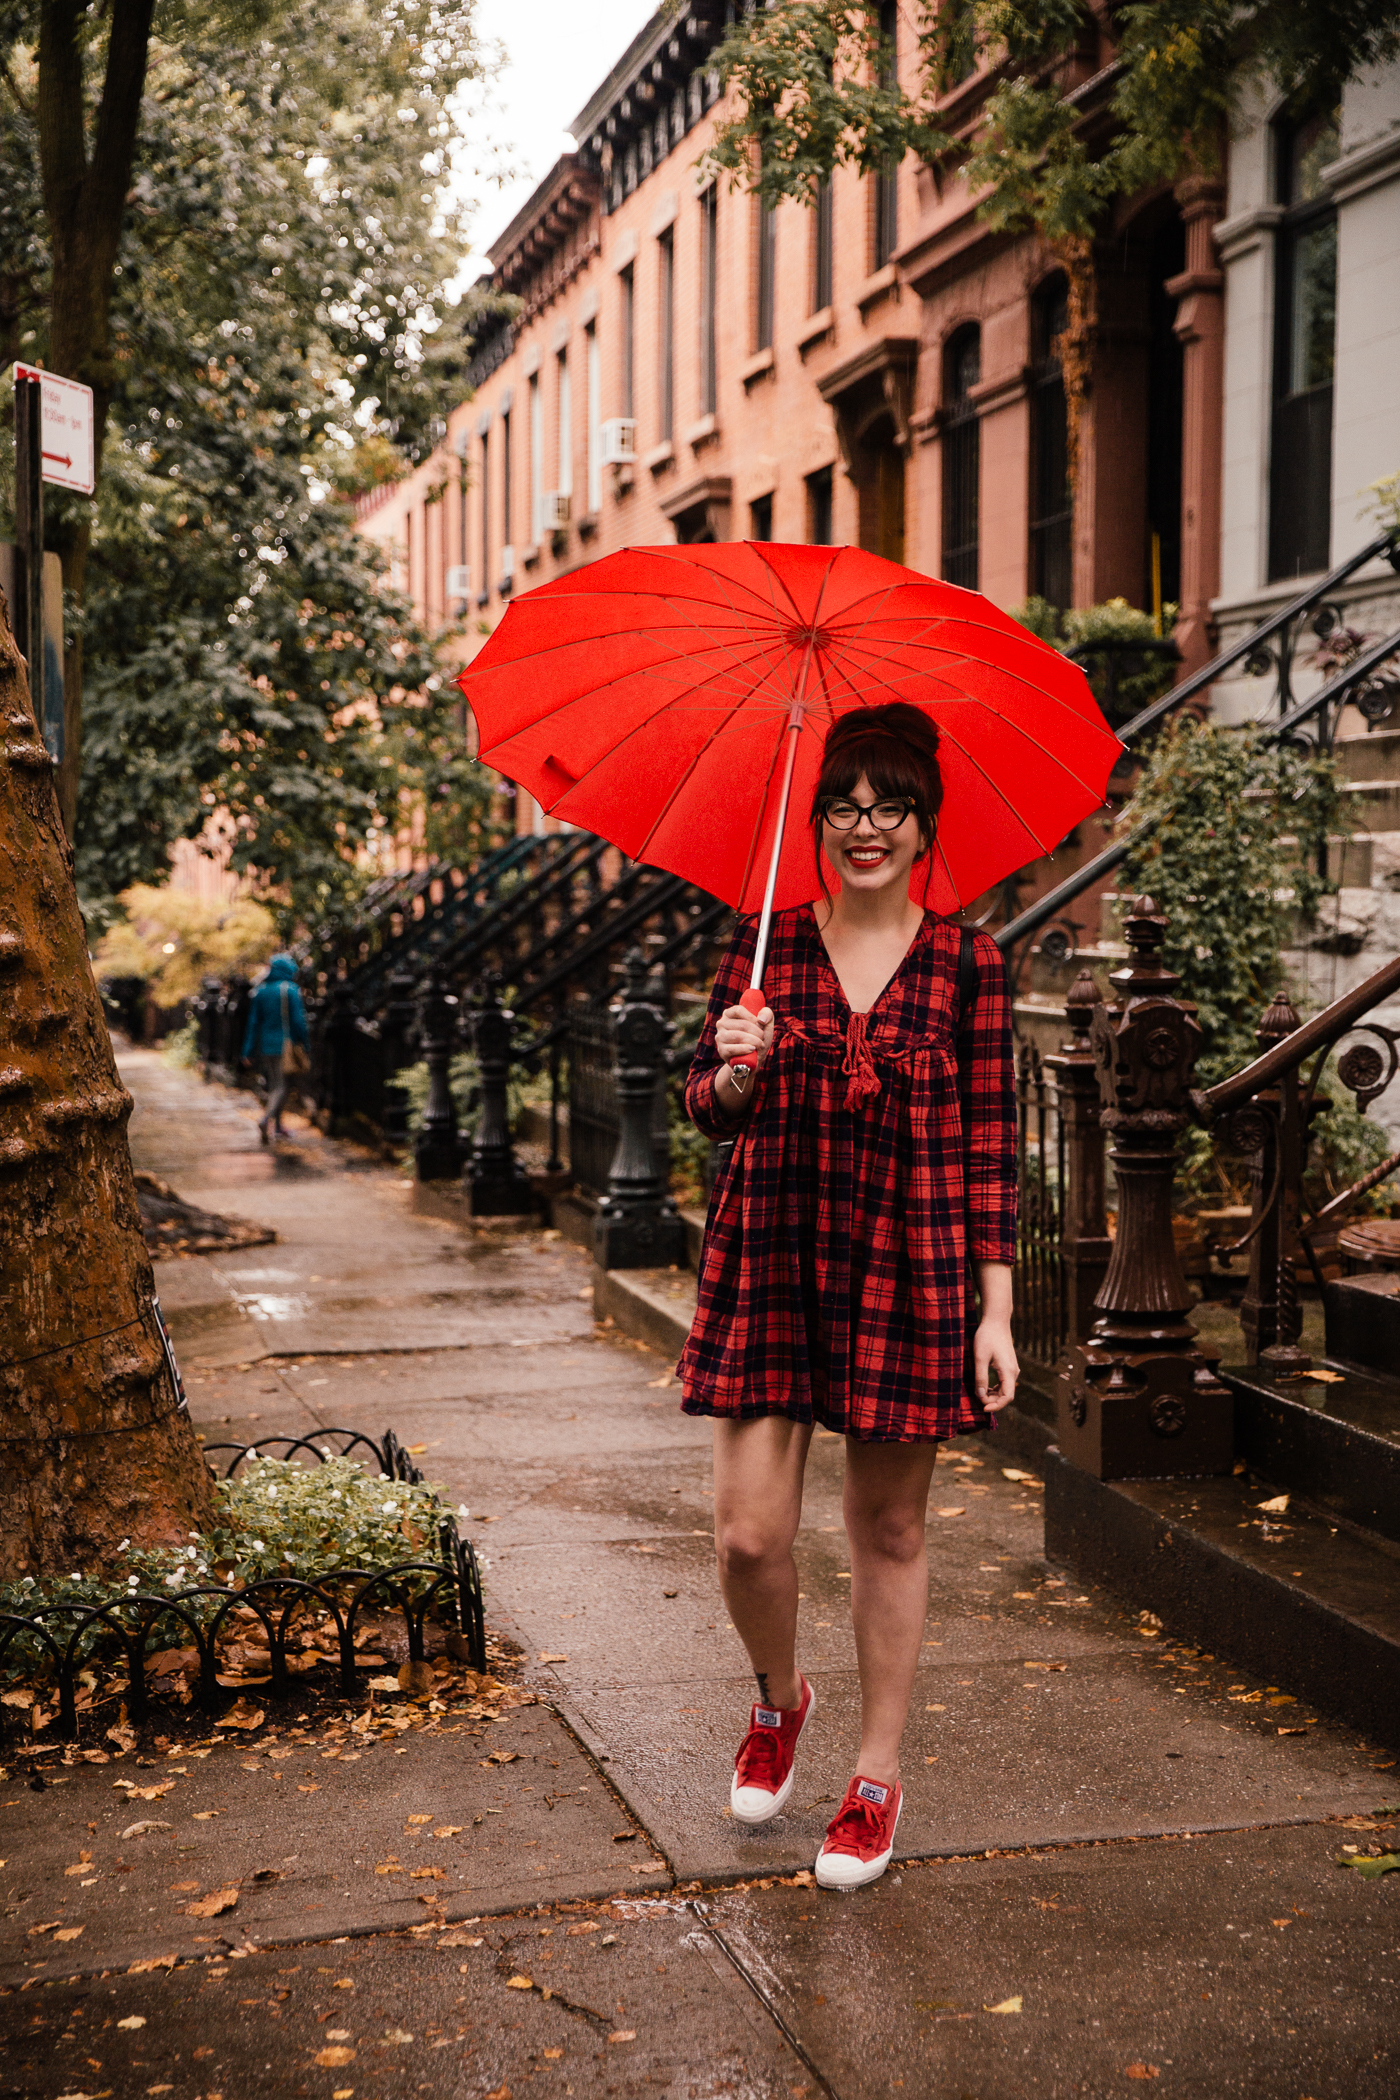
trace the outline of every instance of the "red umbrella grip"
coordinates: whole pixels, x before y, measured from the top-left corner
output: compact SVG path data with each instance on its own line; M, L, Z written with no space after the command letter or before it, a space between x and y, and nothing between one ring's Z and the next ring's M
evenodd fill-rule
M758 986L750 986L741 994L738 1004L748 1012L756 1016L767 1006L766 998ZM731 1070L755 1070L758 1061L755 1053L747 1053L730 1060Z

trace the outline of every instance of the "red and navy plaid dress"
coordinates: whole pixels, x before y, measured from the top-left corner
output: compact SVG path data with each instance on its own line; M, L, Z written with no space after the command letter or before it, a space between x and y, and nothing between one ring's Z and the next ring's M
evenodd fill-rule
M809 905L774 916L763 990L776 1018L772 1051L756 1078L754 1102L736 1125L715 1106L715 1022L748 984L757 922L743 924L718 971L686 1089L686 1111L707 1136L737 1140L713 1192L700 1267L696 1318L678 1366L685 1412L742 1419L777 1413L874 1442L942 1439L989 1425L971 1384L971 1261L1014 1262L1017 1195L1015 1111L1010 1006L1001 957L989 935L974 936L974 984L958 1025L959 927L929 913L902 963L868 1014L851 1014Z

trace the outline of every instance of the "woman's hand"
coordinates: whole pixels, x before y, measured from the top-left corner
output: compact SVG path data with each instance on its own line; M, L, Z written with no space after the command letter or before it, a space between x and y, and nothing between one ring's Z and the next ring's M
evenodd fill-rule
M774 1030L774 1014L766 1005L756 1016L741 1006L736 1005L724 1010L716 1024L715 1040L717 1050L725 1062L717 1080L717 1098L726 1114L735 1115L752 1098L754 1078L771 1050ZM744 1055L755 1055L757 1063L754 1070L734 1071L733 1060Z
M995 1413L1013 1401L1019 1373L1019 1366L1008 1321L984 1316L976 1331L973 1350L975 1385L978 1401L990 1412ZM997 1373L998 1385L993 1389L990 1379L993 1368Z
M715 1046L727 1064L742 1055L757 1053L757 1062L760 1067L771 1050L774 1028L773 1010L765 1006L756 1016L737 1004L725 1010L716 1024Z

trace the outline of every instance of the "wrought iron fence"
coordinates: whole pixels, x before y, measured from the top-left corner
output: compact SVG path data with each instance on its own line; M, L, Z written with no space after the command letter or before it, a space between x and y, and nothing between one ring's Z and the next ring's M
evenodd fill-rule
M1033 1044L1021 1045L1016 1071L1019 1213L1015 1274L1013 1331L1019 1353L1036 1366L1052 1367L1066 1342L1068 1326L1063 1251L1064 1199L1067 1177L1066 1133L1060 1117L1057 1087Z
M96 1605L55 1603L27 1614L0 1611L0 1669L16 1642L26 1641L51 1672L59 1701L57 1735L71 1739L78 1733L78 1675L105 1641L119 1643L127 1666L125 1697L129 1718L139 1723L150 1710L145 1666L154 1635L167 1647L173 1622L197 1653L198 1702L215 1713L228 1694L218 1681L216 1646L232 1611L243 1606L255 1612L267 1636L269 1681L258 1689L273 1698L287 1694L296 1678L288 1653L288 1639L304 1611L319 1607L334 1622L340 1690L347 1698L356 1696L358 1659L354 1648L357 1623L377 1594L401 1613L411 1662L425 1659L425 1624L431 1611L448 1618L465 1639L472 1668L486 1670L485 1619L479 1563L472 1543L458 1534L455 1519L445 1513L437 1526L436 1558L408 1558L382 1570L342 1566L313 1579L285 1576L264 1577L235 1589L206 1583L163 1592L135 1591ZM312 1437L272 1436L250 1445L223 1444L205 1447L206 1462L224 1453L233 1454L219 1478L229 1479L248 1459L303 1457L314 1464L364 1447L386 1477L418 1485L424 1479L391 1430L380 1443L352 1430L331 1428Z

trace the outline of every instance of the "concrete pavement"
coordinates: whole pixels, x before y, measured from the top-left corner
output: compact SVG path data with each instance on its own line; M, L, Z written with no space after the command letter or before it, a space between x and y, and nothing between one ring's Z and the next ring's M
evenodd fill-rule
M932 1604L907 1748L899 1876L850 1899L797 1885L850 1770L857 1724L836 1438L816 1438L800 1542L803 1660L821 1702L790 1813L759 1832L736 1830L725 1812L728 1769L752 1691L713 1580L707 1430L679 1415L667 1359L593 1323L587 1260L557 1237L464 1230L420 1213L395 1169L305 1131L285 1154L258 1148L253 1105L136 1051L122 1058L137 1104L132 1153L195 1203L274 1224L278 1245L160 1266L158 1277L200 1427L211 1442L296 1427L394 1428L470 1519L486 1568L488 1617L527 1651L527 1680L549 1703L503 1716L489 1736L520 1756L489 1766L481 1743L409 1734L348 1762L281 1741L215 1746L148 1815L172 1827L123 1844L110 1767L68 1769L62 1794L6 1789L0 1827L10 2014L38 2021L30 2054L0 2059L11 2092L200 2094L625 2092L1036 2095L1119 2092L1150 2080L1162 2094L1389 2095L1400 2083L1389 2005L1400 1959L1400 1875L1370 1882L1335 1865L1344 1844L1386 1846L1400 1770L1296 1699L1277 1655L1249 1676L1174 1645L1044 1563L1037 1489L986 1440L941 1460L931 1503ZM478 1917L482 1947L449 1950L405 1883L372 1867L419 1851L447 1870L425 1889L456 1932ZM355 1951L384 2013L332 2019L323 1970ZM192 1925L173 1887L239 1886L233 1918ZM56 1895L82 1936L40 1956L28 1928L57 1919ZM340 2021L354 2060L318 2066L313 2040ZM199 1966L116 1975L171 1952ZM86 2059L72 2046L100 2017L106 2041ZM96 1875L66 1877L76 1846L92 1851ZM433 1843L413 1813L458 1832Z

